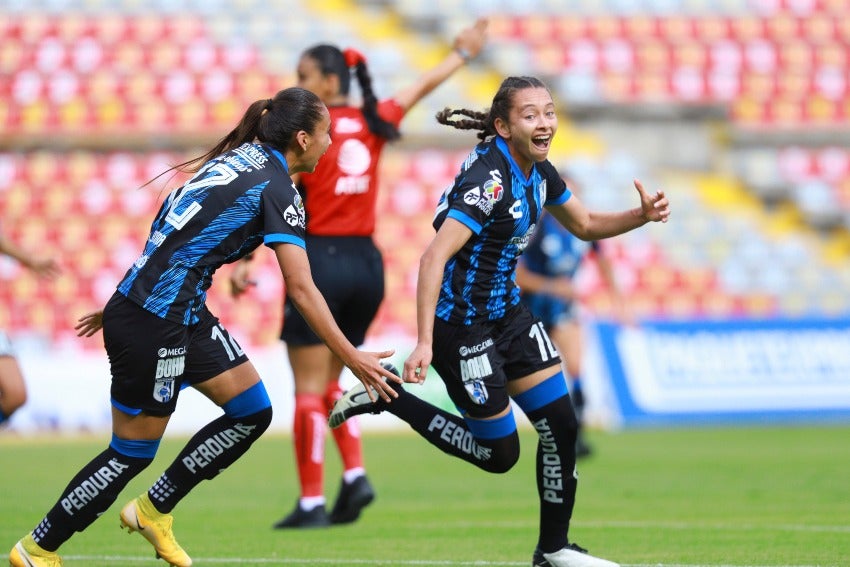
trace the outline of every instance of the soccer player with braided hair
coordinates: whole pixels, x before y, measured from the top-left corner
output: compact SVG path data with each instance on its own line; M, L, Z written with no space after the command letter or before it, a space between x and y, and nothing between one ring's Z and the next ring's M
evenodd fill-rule
M314 173L299 175L298 184L304 196L307 216L307 248L315 281L328 303L338 324L353 344L361 345L384 297L384 269L382 255L372 239L375 230L379 159L386 142L400 138L399 125L408 111L482 50L486 37L487 22L484 18L457 33L451 53L412 84L390 98L379 101L373 89L367 61L361 52L325 44L313 46L302 53L297 66L298 84L320 96L331 112L333 145ZM286 298L281 339L285 341L295 384L293 440L301 492L293 511L274 524L275 528L311 528L354 522L376 495L366 475L360 433L355 420L332 433L343 463L343 476L333 509L326 512L324 490L324 440L327 433L326 416L342 393L339 383L342 363L320 340ZM245 263L232 272L232 289L237 296L251 284ZM359 84L363 106L354 106L349 95L353 73Z
M152 487L122 507L119 521L131 532L138 531L171 566L189 567L193 561L174 538L172 509L200 482L212 479L242 456L270 425L273 409L262 380L241 347L206 306L206 293L217 269L250 253L262 244L273 249L292 300L319 335L352 372L386 398L396 395L384 379L399 380L379 364L391 351L363 352L346 340L312 279L304 242L304 210L290 174L312 171L330 144L330 114L319 98L305 89L293 87L251 104L236 127L206 154L177 166L196 175L169 195L156 215L142 253L129 269L104 309L83 316L76 327L80 336L91 336L101 329L111 368L112 437L108 447L78 471L40 523L13 547L9 555L11 567L53 567L63 564L56 550L76 532L83 531L111 506L128 483L152 463L182 388L193 387L221 408L224 413L195 434Z
M531 561L535 567L614 567L616 563L595 557L567 538L577 487L575 443L578 425L558 354L542 323L520 301L520 291L515 282L516 261L528 243L543 208L580 239L597 240L630 231L649 222L667 221L670 205L662 191L649 195L638 180L634 181L641 206L621 212L589 212L567 186L547 157L558 125L554 100L545 85L535 77L509 77L503 81L488 111L444 110L437 115L438 122L462 129L477 130L480 141L461 166L459 173L438 204L434 222L436 234L420 259L417 287L417 344L405 362L401 377L408 383L423 383L430 364L437 371L461 416L435 407L393 382L398 396L388 402L369 399L367 386L356 385L336 403L328 421L337 428L353 415L387 411L403 420L435 447L491 473L504 473L513 467L520 455L519 439L510 399L525 413L538 435L536 478L539 501L539 536Z

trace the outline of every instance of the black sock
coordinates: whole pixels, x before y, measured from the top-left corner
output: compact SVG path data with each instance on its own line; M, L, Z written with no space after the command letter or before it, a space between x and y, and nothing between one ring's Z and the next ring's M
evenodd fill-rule
M547 404L526 414L539 435L536 473L540 506L540 529L538 547L545 552L553 552L567 545L569 525L574 505L577 486L577 479L575 473L575 445L578 425L575 414L569 397L565 395Z
M152 462L153 458L128 457L109 447L83 467L71 481L63 492L61 497L33 532L33 538L44 550L55 551L76 532L84 530L111 506L125 486Z
M242 456L270 425L272 416L272 407L267 408L247 416L235 418L224 415L208 424L191 439L174 461L148 491L151 501L161 513L170 513L179 501L203 480L212 479Z
M409 424L413 429L434 446L446 453L462 459L488 472L503 473L510 469L519 458L519 438L515 429L507 436L494 439L484 439L474 436L462 418L430 404L397 385L399 396L388 403L381 404L382 409L391 413Z

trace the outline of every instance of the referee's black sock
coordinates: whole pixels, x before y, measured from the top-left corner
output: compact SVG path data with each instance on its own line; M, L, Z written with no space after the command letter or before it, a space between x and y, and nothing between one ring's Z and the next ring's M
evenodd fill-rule
M84 530L111 506L125 486L152 462L156 447L149 451L145 450L150 456L130 456L118 452L112 445L84 466L70 482L63 492L61 497L33 532L34 541L47 551L55 551L76 532ZM141 441L136 443L158 445L158 441Z
M242 456L270 425L272 417L271 406L251 414L237 418L224 415L208 424L193 436L175 460L149 490L148 494L152 503L161 513L170 513L179 501L202 481L212 479Z

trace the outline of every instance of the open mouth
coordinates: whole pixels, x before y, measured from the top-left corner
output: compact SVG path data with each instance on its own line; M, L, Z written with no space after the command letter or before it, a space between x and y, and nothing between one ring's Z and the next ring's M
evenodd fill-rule
M532 143L537 149L544 150L548 150L550 146L551 138L550 134L545 136L537 136L532 138Z

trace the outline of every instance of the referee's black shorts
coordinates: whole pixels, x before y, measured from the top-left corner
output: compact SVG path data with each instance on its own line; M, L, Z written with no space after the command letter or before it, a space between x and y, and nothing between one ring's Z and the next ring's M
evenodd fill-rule
M103 329L104 343L110 362L112 378L111 391L112 404L119 409L132 415L142 411L151 415L167 416L174 412L181 389L212 378L247 361L247 357L239 345L208 309L202 309L199 323L188 326L162 319L116 292L105 307L103 315Z
M324 297L337 324L350 342L359 347L364 341L366 333L376 315L384 296L385 282L382 256L371 237L351 236L315 236L307 235L306 247L314 282ZM312 330L287 296L284 306L283 324L281 339L291 346L306 346L320 344L321 340Z

